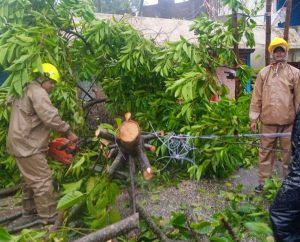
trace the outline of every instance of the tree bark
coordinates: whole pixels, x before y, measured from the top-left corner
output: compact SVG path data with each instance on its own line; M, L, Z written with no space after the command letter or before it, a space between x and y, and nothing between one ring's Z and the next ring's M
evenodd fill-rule
M151 180L151 179L153 176L153 174L151 166L149 162L149 160L141 146L143 145L141 143L140 145L137 154L136 158L140 161L141 168L143 175L144 179L147 180Z
M8 188L0 190L0 198L9 196L16 193L19 189L20 191L21 185L17 185L9 188Z
M164 242L168 242L170 241L167 237L159 228L154 222L152 219L142 207L138 204L136 204L137 211L138 211L141 217L142 218L144 219L152 231L156 234L159 239L159 241Z
M266 66L270 64L270 54L268 50L269 44L270 46L271 36L271 16L272 0L266 0L266 34L265 51L265 64Z
M14 220L22 216L22 212L16 212L18 213L8 215L8 216L1 217L0 220L0 224L3 223L10 222L8 221Z
M155 139L160 136L163 136L164 135L163 131L159 131L161 132L154 132L156 133L142 135L143 139L145 142Z
M291 18L292 2L292 0L287 0L286 11L285 25L284 30L284 38L288 43L289 35L290 20Z
M110 180L113 176L113 175L120 165L124 160L123 159L123 153L120 151L119 151L115 159L110 167L108 172L109 174L109 176Z
M134 215L136 212L136 205L135 188L134 182L135 168L135 164L132 156L129 156L129 164L130 180L130 185L131 193L130 191L131 196L132 210Z
M131 216L114 224L108 226L95 232L74 241L75 242L99 242L106 241L110 239L114 238L121 234L124 234L138 227L139 217L139 215L140 214L136 213Z
M115 142L116 141L116 137L112 134L111 134L106 130L102 128L98 128L95 133L96 137L98 137L108 140L112 142Z
M111 158L115 157L117 154L119 150L117 149L119 148L112 148L109 152L106 157L110 159Z
M234 46L233 46L235 57L236 59L234 65L235 63L235 70L239 62L239 51L237 39L238 37L238 28L237 23L238 21L237 10L235 6L232 10L232 26L234 30L233 34L234 40ZM240 81L239 79L235 77L235 99L237 100L239 96L240 90Z

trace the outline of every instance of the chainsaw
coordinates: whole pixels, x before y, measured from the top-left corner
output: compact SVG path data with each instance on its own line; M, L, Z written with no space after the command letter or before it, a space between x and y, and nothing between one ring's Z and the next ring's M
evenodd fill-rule
M75 143L68 139L63 137L53 139L49 144L49 147L48 154L53 160L57 161L66 165L70 165L71 164L76 153L82 146L87 144L91 142L91 139L80 138L76 143Z

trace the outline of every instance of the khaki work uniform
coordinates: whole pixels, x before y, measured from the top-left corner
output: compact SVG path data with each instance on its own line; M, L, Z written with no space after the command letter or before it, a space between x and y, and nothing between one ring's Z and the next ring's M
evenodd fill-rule
M252 123L259 119L261 123L261 133L280 133L291 132L296 112L300 103L300 71L294 67L284 62L283 63L273 64L262 69L259 73L256 80L250 107L250 118ZM278 138L261 138L259 154L259 183L262 185L266 178L270 177L272 174L273 165L276 158L275 151ZM291 149L291 142L290 137L279 137L279 145L282 152L282 169L283 177L286 173L290 159Z
M7 141L7 149L9 153L15 157L17 165L21 173L23 192L22 198L23 204L24 214L34 214L36 211L41 218L51 218L56 215L56 196L54 192L52 181L51 172L46 159L46 154L48 150L49 136L52 129L58 132L63 133L67 132L70 126L60 118L58 111L52 104L46 91L39 83L34 82L25 89L22 97L14 100L11 103L12 106Z

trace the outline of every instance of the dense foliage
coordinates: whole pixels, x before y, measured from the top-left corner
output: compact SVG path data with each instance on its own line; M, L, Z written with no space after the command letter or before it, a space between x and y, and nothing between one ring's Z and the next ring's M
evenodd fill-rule
M38 1L32 0L3 0L0 4L0 64L10 75L0 89L0 144L0 187L10 186L18 180L13 158L6 153L4 144L9 120L9 108L4 104L7 96L20 96L24 87L32 81L32 70L45 62L50 62L58 67L64 80L50 96L63 118L69 122L77 134L92 136L92 132L84 127L84 114L76 95L76 86L79 81L100 82L110 101L106 107L113 116L119 116L128 111L132 112L144 130L152 131L149 122L157 130L171 131L195 136L215 134L235 134L248 131L248 114L249 98L247 94L240 93L241 97L237 100L226 100L227 89L223 86L217 85L216 72L220 65L230 66L238 69L237 74L244 87L251 75L251 70L238 62L232 51L233 44L240 41L242 37L246 37L248 45L253 48L254 42L252 31L256 23L250 18L256 14L257 9L249 11L238 1L223 1L225 6L233 7L229 4L235 3L235 7L244 13L239 21L238 39L233 38L233 29L230 21L222 22L211 20L204 15L195 20L190 30L196 32L197 42L191 42L183 37L178 41L159 46L153 41L145 38L125 21L107 20L98 20L94 17L92 1L86 0ZM86 226L92 228L99 228L117 220L119 216L113 205L118 189L116 184L108 182L105 175L107 162L101 152L99 140L95 140L77 156L73 164L67 169L55 163L51 165L54 170L54 177L62 186L61 191L62 197L59 203L59 209L66 210L75 204L83 203L84 225L75 223L71 226ZM231 173L236 167L250 164L251 146L243 146L232 138L227 140L208 140L196 139L195 144L198 149L193 163L184 163L185 171L189 172L191 177L199 179L204 175L223 177ZM95 162L101 164L104 168L101 176L92 174L90 168ZM217 103L209 102L212 95L219 95L222 99ZM162 147L158 149L157 155L167 155L167 150ZM162 164L158 162L153 165L158 167ZM62 236L67 235L62 231Z

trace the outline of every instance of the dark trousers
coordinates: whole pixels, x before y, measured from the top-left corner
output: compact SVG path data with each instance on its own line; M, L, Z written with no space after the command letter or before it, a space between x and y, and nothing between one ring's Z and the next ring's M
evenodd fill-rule
M270 208L269 213L270 211L270 217L274 235L276 242L300 242L300 187L288 188L290 189L282 188L280 189L273 203Z

